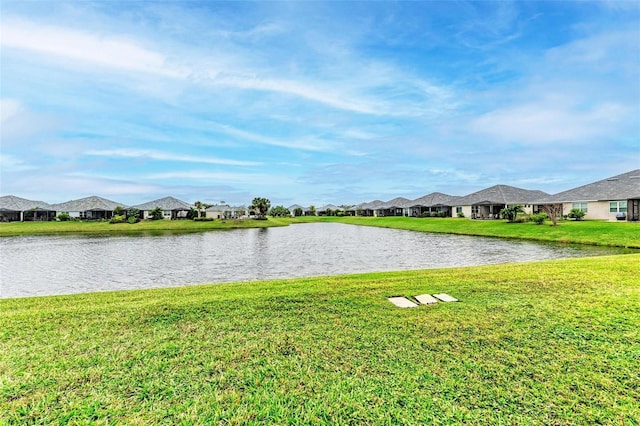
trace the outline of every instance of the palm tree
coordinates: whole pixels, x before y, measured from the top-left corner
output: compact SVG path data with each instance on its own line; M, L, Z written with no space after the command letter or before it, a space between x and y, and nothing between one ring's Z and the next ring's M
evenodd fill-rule
M266 219L266 215L269 210L271 206L270 202L267 198L259 197L255 197L252 202L251 208L257 211L259 219Z
M197 211L197 217L200 218L201 216L201 210L203 207L203 203L200 201L196 201L194 204L195 207Z

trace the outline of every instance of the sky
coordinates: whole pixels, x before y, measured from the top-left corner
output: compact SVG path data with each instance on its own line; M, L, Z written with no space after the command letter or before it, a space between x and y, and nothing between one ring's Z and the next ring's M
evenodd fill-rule
M461 196L499 183L554 193L640 168L640 1L590 1L168 1L2 1L0 13L0 193L53 203L97 195L131 206L170 195L188 202L250 204L253 197L267 197L273 205L349 205L398 197L414 199L435 191Z

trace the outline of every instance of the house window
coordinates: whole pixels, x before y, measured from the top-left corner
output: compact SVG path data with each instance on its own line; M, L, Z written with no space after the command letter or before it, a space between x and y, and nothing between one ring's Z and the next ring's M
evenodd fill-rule
M462 213L462 208L463 207L459 206L457 207L456 208L456 213L458 214Z
M626 213L627 211L627 201L612 201L614 202L610 202L610 213L619 213L617 212Z
M579 209L586 213L588 212L588 203L573 203L572 209Z

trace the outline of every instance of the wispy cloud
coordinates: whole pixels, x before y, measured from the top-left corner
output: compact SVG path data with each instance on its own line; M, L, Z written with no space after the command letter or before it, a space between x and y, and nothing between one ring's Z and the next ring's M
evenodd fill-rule
M161 161L196 163L212 164L234 166L256 166L263 163L253 161L243 161L213 157L185 155L151 150L131 149L112 149L110 150L88 150L85 154L89 156L95 156L113 158L134 158Z

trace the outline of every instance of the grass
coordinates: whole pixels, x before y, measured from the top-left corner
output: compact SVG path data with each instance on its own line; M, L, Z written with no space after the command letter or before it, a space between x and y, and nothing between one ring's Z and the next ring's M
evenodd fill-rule
M0 223L0 236L39 235L72 234L96 234L101 235L173 232L200 232L223 229L252 228L278 226L286 226L290 222L270 217L268 220L224 220L204 221L182 220L159 220L155 221L147 220L134 224L123 223L119 224L111 224L105 221L32 222L16 222Z
M481 267L369 274L153 290L0 300L0 424L200 424L204 423L245 424L639 424L640 413L640 254ZM462 302L406 309L395 308L385 299L389 296L447 292Z
M586 221L560 221L557 226L552 226L548 223L544 225L537 225L533 223L508 223L502 220L475 220L452 218L438 218L376 217L304 217L292 220L296 222L337 221L350 224L394 228L425 232L457 234L480 236L509 238L556 242L611 246L631 248L640 248L640 223L626 222Z

